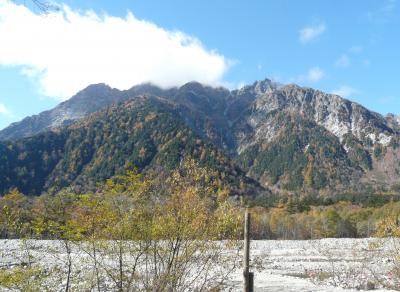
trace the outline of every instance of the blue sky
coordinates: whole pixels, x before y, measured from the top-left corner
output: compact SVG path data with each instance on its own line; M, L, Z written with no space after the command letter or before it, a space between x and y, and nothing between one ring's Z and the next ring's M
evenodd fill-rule
M19 119L53 107L90 83L104 82L122 89L144 81L152 81L166 87L195 79L214 85L224 85L233 88L265 78L274 79L282 83L295 83L342 95L382 114L390 112L400 114L399 68L400 64L400 3L396 0L314 0L296 1L292 0L246 1L129 0L125 1L72 0L61 2L68 6L61 9L63 20L51 16L35 15L38 11L34 6L26 4L32 12L26 11L15 5L23 1L0 0L0 129ZM102 42L103 34L106 41Z

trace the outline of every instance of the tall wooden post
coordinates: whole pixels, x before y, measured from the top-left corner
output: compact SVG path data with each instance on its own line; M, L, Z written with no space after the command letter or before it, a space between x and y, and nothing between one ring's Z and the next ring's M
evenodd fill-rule
M247 207L245 212L244 237L244 264L243 268L244 286L244 292L253 292L254 286L254 277L253 273L249 272L250 250L250 214L248 209Z

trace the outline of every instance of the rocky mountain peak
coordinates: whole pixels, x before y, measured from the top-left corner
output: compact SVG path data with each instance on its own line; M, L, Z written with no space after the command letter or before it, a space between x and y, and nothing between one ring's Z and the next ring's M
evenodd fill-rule
M200 91L204 90L205 86L202 84L196 81L192 81L185 84L180 87L180 90L187 91Z
M263 79L265 80L257 81L253 84L254 90L255 93L259 95L265 94L266 93L271 92L277 89L277 84L269 79Z
M104 90L111 90L112 88L108 85L104 83L96 83L98 84L93 84L89 85L85 88L76 94L78 94L82 92L100 92Z
M341 140L347 134L351 134L358 139L375 143L386 145L390 142L392 136L395 131L381 115L370 111L358 104L345 99L337 95L325 93L321 91L306 87L301 87L294 84L289 84L276 89L256 98L253 104L253 113L248 122L254 127L265 127L266 123L265 120L266 114L277 110L282 111L286 111L299 114L325 128L336 136ZM262 132L269 131L265 128Z
M152 95L156 96L165 97L174 95L177 90L177 88L172 88L165 90L152 83L145 83L137 85L136 85L131 88L128 90L122 92L123 97L125 98L129 98L141 95Z
M252 94L258 96L275 91L282 86L279 83L272 81L269 79L263 79L265 80L260 80L255 82L251 85L248 85L244 86L238 90L233 91L235 95L236 94L240 96Z

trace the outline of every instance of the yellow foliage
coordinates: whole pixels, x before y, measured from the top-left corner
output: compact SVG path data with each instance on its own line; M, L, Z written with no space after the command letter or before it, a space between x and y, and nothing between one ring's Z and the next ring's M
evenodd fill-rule
M304 182L306 186L311 187L312 187L313 183L313 167L314 161L312 156L309 156L308 164L307 165L304 171Z
M21 291L29 292L33 292L40 291L40 286L42 279L42 272L39 268L23 267L19 267L5 270L0 270L0 288L2 287L7 289Z
M141 149L139 151L139 156L140 158L144 158L146 154L146 150L145 147L141 147Z
M154 120L157 116L158 115L154 112L150 112L145 118L145 122L148 122Z

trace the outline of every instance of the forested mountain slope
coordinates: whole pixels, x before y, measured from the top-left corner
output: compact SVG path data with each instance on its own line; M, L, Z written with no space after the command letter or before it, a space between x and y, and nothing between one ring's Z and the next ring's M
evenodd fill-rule
M220 171L234 186L237 192L245 180L254 187L252 193L263 192L270 188L277 192L333 193L338 192L362 192L366 189L388 189L397 184L400 176L399 122L394 115L384 117L358 104L334 95L295 85L281 85L266 79L233 91L220 87L216 89L193 81L181 87L165 90L149 84L140 85L126 91L120 91L101 84L90 86L54 109L14 124L0 132L0 138L4 140L0 145L0 191L15 187L32 194L72 186L79 189L94 189L97 182L122 172L128 165L132 164L145 171L158 168L173 169L184 157L189 156Z
M94 114L70 126L63 128L56 132L47 132L15 142L1 142L0 147L0 180L1 192L5 192L8 188L16 187L26 194L39 194L44 191L55 192L66 187L73 187L77 192L94 190L97 184L114 175L122 173L132 165L145 172L155 171L159 174L174 169L186 158L193 159L203 165L215 170L220 174L215 179L220 180L221 186L229 188L233 194L251 193L251 189L256 189L255 194L265 191L256 182L246 178L244 174L229 157L211 144L202 140L198 135L181 121L172 103L164 99L153 97L139 97L116 105Z

